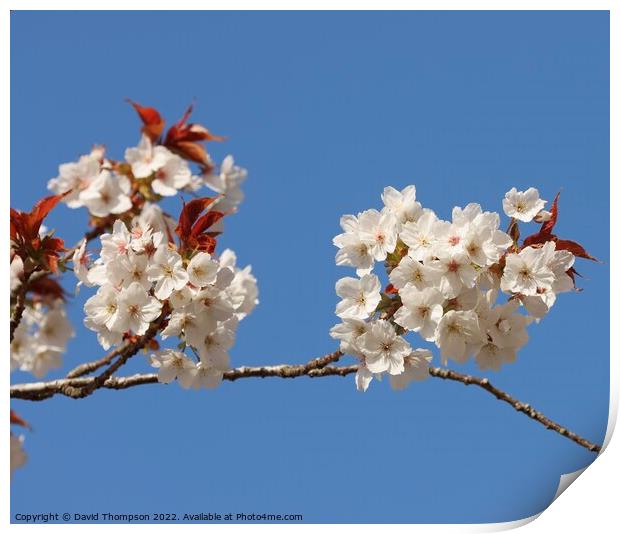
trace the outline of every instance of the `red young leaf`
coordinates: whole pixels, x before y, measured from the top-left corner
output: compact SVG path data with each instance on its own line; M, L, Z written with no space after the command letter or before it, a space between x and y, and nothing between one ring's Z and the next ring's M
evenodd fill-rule
M574 241L568 240L559 239L555 238L556 246L556 250L566 250L578 257L599 262L596 258L587 253L585 249L578 243Z
M37 202L29 214L14 209L10 209L10 237L14 244L15 251L24 261L30 258L56 273L58 261L58 254L64 247L63 239L47 236L42 239L39 235L39 230L44 219L60 200L71 191L63 194L45 197Z
M210 205L215 201L216 197L205 197L201 198L193 199L187 203L184 203L175 232L181 239L187 238L190 234L191 228L198 218L200 214Z
M524 239L522 244L522 248L538 244L543 244L550 240L554 240L556 236L552 234L542 234L539 232L529 236Z
M44 219L63 197L70 193L70 190L62 194L45 197L37 202L29 213L19 211L12 208L10 210L11 234L11 239L16 239L19 234L24 241L29 241L37 239L40 227Z
M197 236L200 234L205 233L205 231L222 218L224 217L225 213L218 211L212 211L208 212L197 220L191 231L191 236Z
M201 125L197 124L186 124L193 110L193 104L191 104L180 119L169 129L166 135L164 145L172 151L184 158L197 163L208 169L212 167L210 159L206 150L198 142L209 141L224 141L224 137L212 134L208 129Z
M157 110L151 107L144 107L129 99L126 100L134 107L144 125L141 131L151 139L151 141L155 141L160 137L164 130L165 122Z
M26 428L31 429L30 425L23 419L13 410L11 408L10 413L10 424L16 424L22 426Z
M58 253L64 250L64 241L59 238L47 236L41 241L40 249L39 249L46 265L53 273L57 272L58 262Z
M198 250L206 252L210 254L214 252L217 244L216 239L206 234L202 234L192 240L196 243L196 247Z
M547 221L543 223L539 232L541 234L549 234L552 232L555 225L557 221L558 213L558 200L561 192L558 192L555 197L550 210L551 218Z
M204 198L194 199L184 205L175 232L179 236L182 250L199 250L211 253L215 249L216 243L215 237L216 233L212 232L204 232L225 215L217 211L210 211L201 216L199 215L214 202L217 198L205 197Z
M30 223L32 224L32 228L38 233L42 222L49 213L58 203L63 197L70 193L70 190L62 194L50 196L43 198L36 203L30 215Z

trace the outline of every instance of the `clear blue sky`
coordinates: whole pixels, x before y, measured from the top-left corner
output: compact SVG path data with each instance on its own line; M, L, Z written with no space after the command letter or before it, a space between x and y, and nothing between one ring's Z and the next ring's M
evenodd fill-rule
M336 322L334 282L352 271L336 267L331 239L339 230L339 215L379 206L382 187L416 184L420 201L446 219L452 207L477 200L487 209L501 211L501 197L511 187L537 186L546 200L563 189L558 234L580 241L604 264L578 262L583 293L564 295L541 325L530 328L531 340L514 364L488 376L500 387L593 441L602 442L607 422L609 381L609 53L607 12L537 13L31 13L12 13L11 94L11 206L28 209L62 162L73 160L95 143L104 143L115 158L138 141L138 120L124 97L157 107L172 120L196 97L195 119L230 140L211 149L218 162L229 151L250 172L240 213L227 221L223 245L235 248L242 264L251 263L259 282L261 304L241 326L232 354L234 365L302 362L337 348L327 331ZM594 455L500 403L483 391L433 379L394 393L385 381L360 394L348 379L242 380L211 391L187 392L176 386L146 386L125 391L102 391L83 401L59 398L39 403L11 402L36 430L27 434L28 465L13 476L11 512L232 512L301 513L308 522L487 522L519 519L543 510L554 495L559 476L591 463ZM68 304L80 335L71 342L65 369L102 354L93 333L80 326L83 302L89 290ZM87 213L60 206L49 220L69 244L80 238ZM140 356L124 372L149 371ZM179 197L165 206L178 212ZM457 370L477 372L473 364ZM13 381L29 379L18 372Z

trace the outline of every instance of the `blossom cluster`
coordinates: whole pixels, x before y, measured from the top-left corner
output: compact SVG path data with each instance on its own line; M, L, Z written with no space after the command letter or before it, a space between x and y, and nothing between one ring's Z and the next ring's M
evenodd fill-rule
M137 215L145 202L156 202L162 198L176 195L179 191L192 193L206 185L218 194L218 209L223 212L234 212L243 199L241 184L247 177L247 171L235 165L232 155L225 157L218 169L205 149L200 143L210 141L220 141L225 138L214 135L204 126L188 122L194 106L189 107L181 119L172 125L164 135L165 121L156 109L142 106L130 101L143 123L142 134L138 145L125 150L124 161L117 161L106 158L104 146L95 146L89 154L81 156L77 161L60 165L58 176L48 181L48 188L56 193L64 195L63 201L71 208L86 207L92 218L97 219L124 214ZM199 172L195 175L189 163L197 164Z
M514 188L504 195L503 210L511 219L507 232L501 231L499 213L483 211L479 204L471 203L464 208L454 207L451 221L441 220L434 211L421 205L416 199L416 188L412 184L401 191L387 186L382 193L383 207L380 211L373 209L341 217L342 233L334 238L337 265L355 267L357 276L341 278L336 285L336 293L341 299L335 310L341 322L332 328L331 335L340 341L342 352L358 357L360 364L356 379L357 389L366 390L372 378L387 373L394 388L401 389L413 380L422 380L428 377L432 353L427 349L414 349L405 337L412 332L439 348L442 366L450 359L462 365L473 357L481 369L499 370L502 364L515 362L517 351L528 342L527 326L533 321L539 321L555 303L556 295L574 289L574 255L592 259L578 244L557 238L551 231L557 218L557 197L550 212L543 209L546 203L533 187L522 193ZM527 238L519 245L518 222L527 223L532 221L543 223L540 231ZM376 262L384 262L389 283L383 290L380 279L373 271Z
M246 170L235 165L233 157L229 155L225 157L217 172L214 165L207 174L193 174L188 162L164 146L155 144L143 133L138 146L125 149L125 162L112 161L105 158L105 148L97 145L89 154L83 155L75 162L64 163L59 166L59 175L48 182L48 188L57 194L69 192L62 201L70 208L86 207L92 216L102 218L112 215L121 215L131 210L134 204L132 198L137 192L148 201L155 201L162 197L175 196L179 191L189 193L194 192L205 186L220 194L218 209L233 212L244 198L240 186L247 176Z
M43 377L49 370L61 367L62 363L62 358L69 340L75 333L66 315L64 302L58 299L48 305L38 302L26 307L19 325L16 329L11 346L10 354L11 370L19 369L19 370L32 373L37 378Z
M183 387L216 387L229 367L229 350L233 344L239 321L252 311L258 301L256 281L249 267L238 269L234 252L225 249L219 256L202 251L183 252L160 230L153 230L166 225L161 214L152 213L151 222L147 223L139 217L135 217L130 228L120 219L114 223L112 232L101 236L101 254L92 262L83 244L74 254L75 274L83 285L99 287L96 293L85 302L85 326L97 333L99 343L106 349L134 336L143 336L156 320L166 320L160 338L179 338L181 350L165 349L151 357L152 366L159 368L160 381L168 383L176 378ZM185 350L192 350L196 356L197 362L185 354Z
M51 369L59 368L62 364L62 356L69 340L75 333L66 315L64 299L56 295L44 297L35 294L36 298L26 302L22 318L14 333L10 348L10 365L11 371L18 369L23 371L32 373L36 378L41 378ZM11 291L22 283L23 271L23 262L20 256L15 255L11 263Z

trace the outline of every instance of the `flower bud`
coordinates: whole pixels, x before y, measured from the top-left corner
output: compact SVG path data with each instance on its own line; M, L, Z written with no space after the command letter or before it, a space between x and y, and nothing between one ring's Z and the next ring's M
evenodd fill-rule
M549 221L551 218L551 214L549 211L545 210L540 210L534 218L535 223L543 223Z

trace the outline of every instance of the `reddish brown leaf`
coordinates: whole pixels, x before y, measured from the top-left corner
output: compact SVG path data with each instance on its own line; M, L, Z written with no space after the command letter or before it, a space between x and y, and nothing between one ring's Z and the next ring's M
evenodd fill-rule
M210 253L215 249L216 243L215 236L218 233L204 232L225 215L217 211L210 211L201 216L199 215L214 202L216 198L208 197L203 198L194 199L186 204L184 204L175 233L179 236L182 250L202 250Z
M23 419L13 410L11 408L10 413L10 423L12 424L16 424L26 428L31 429L31 426Z
M599 260L587 253L585 249L578 243L574 241L568 240L559 239L555 238L556 250L566 250L570 252L577 257L587 259L598 262Z
M19 211L12 208L10 210L10 223L11 239L17 239L18 234L25 241L30 241L37 238L41 224L45 218L63 197L70 193L70 190L62 194L45 197L37 202L29 213Z
M543 244L551 240L555 240L556 236L552 234L541 234L540 232L531 235L525 238L522 245L522 248L539 244Z
M557 221L558 213L558 200L561 192L558 192L555 197L550 210L551 218L547 221L543 223L539 232L541 234L551 234L555 225Z
M30 259L55 272L58 264L58 252L64 249L64 240L46 235L42 240L39 236L39 230L44 219L63 197L70 192L59 195L49 196L38 201L29 213L19 211L14 209L10 209L10 235L15 247L15 251L24 261Z
M47 267L54 273L58 271L58 253L64 250L64 241L59 238L47 236L42 240L40 249L42 256Z
M178 155L184 158L197 163L206 167L211 167L210 159L206 150L199 142L212 141L222 141L226 138L211 133L207 128L199 124L186 124L193 110L193 104L191 104L180 119L169 129L166 135L164 145Z
M195 224L192 228L191 233L192 236L197 236L200 234L205 233L205 231L222 218L223 218L225 214L221 212L217 211L209 211L198 219Z
M215 201L216 197L205 197L201 198L193 199L187 203L184 203L175 232L181 239L187 238L190 234L192 227L202 212Z
M135 109L143 123L143 127L141 131L151 139L151 141L156 141L160 137L164 130L165 122L157 110L151 107L144 107L129 99L126 99Z
M203 234L193 239L195 239L197 243L197 248L198 250L206 252L210 254L214 252L217 244L216 239L206 234Z
M172 144L166 145L172 152L183 158L194 162L204 166L209 166L211 160L205 148L201 145L195 142L179 141Z

